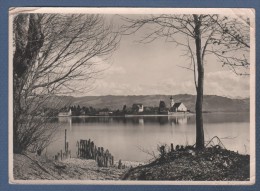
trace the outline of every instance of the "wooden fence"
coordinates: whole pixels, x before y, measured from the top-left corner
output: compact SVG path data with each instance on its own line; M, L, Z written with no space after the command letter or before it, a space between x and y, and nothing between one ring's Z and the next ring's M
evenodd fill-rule
M108 167L114 165L114 157L110 154L108 149L104 150L104 148L102 147L97 147L94 143L94 142L89 139L90 140L81 140L77 142L78 151L77 153L77 157L80 158L87 159L91 159L96 160L99 167Z
M114 157L110 154L108 149L106 149L105 151L103 147L97 147L94 143L94 142L89 139L90 140L83 140L77 141L77 148L78 146L77 157L79 158L88 159L92 159L96 161L99 167L106 167L113 166L114 164ZM65 139L64 146L65 152L62 151L62 149L54 156L55 160L60 161L64 160L65 159L71 158L71 152L69 149L69 142L67 142L67 131L65 128Z

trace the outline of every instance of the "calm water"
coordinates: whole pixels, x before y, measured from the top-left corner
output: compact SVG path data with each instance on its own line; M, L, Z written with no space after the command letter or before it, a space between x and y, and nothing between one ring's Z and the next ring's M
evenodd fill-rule
M67 129L67 139L70 145L69 146L73 156L76 156L76 142L81 139L92 139L97 146L101 146L108 150L112 153L116 160L146 161L152 158L147 152L157 154L157 144L165 144L170 145L170 143L183 145L195 143L195 116L182 117L164 116L154 116L144 117L141 116L137 117L80 117L64 117L55 119L53 123L57 123L58 127L54 140L47 149L47 154L53 156L62 149L64 150L64 130ZM213 114L204 114L204 124L205 140L208 140L214 136L218 136L226 147L231 150L238 151L243 154L249 153L249 113L217 113Z

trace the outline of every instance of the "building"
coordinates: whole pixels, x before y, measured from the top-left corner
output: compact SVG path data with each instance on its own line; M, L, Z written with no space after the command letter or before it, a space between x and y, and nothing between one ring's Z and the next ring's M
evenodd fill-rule
M71 109L67 110L65 110L67 109L63 110L60 112L59 112L58 116L61 117L63 117L72 116L72 112Z
M187 112L187 107L181 102L177 102L175 103L172 95L170 98L170 112Z
M173 103L175 104L171 107L171 111L176 112L187 112L187 107L181 102L177 102L179 103Z
M144 107L143 104L137 103L136 103L132 105L132 111L135 112L139 112L137 113L142 112L144 111Z

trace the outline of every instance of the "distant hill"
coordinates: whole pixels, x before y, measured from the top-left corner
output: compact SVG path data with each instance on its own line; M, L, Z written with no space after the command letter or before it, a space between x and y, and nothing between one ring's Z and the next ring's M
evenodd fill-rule
M91 106L95 108L107 108L115 110L116 109L122 110L123 106L131 107L133 103L141 103L145 106L158 106L160 100L164 100L166 104L169 108L170 102L170 95L153 95L121 96L107 95L105 96L86 96L82 97L62 96L57 96L52 98L48 104L48 107L60 107L73 105L77 105L89 107ZM224 111L228 112L243 111L249 111L249 98L243 99L233 99L225 97L213 95L205 95L204 97L203 110L209 112ZM180 94L178 95L174 95L173 98L175 102L183 102L187 108L194 112L195 106L196 96L187 94Z

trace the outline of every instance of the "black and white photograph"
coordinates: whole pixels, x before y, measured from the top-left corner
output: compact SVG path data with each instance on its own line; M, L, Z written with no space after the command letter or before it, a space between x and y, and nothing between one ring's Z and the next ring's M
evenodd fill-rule
M92 8L14 7L9 9L9 160L9 183L14 184L139 184L173 185L192 184L250 185L255 183L255 13L253 9L245 9L153 8Z

